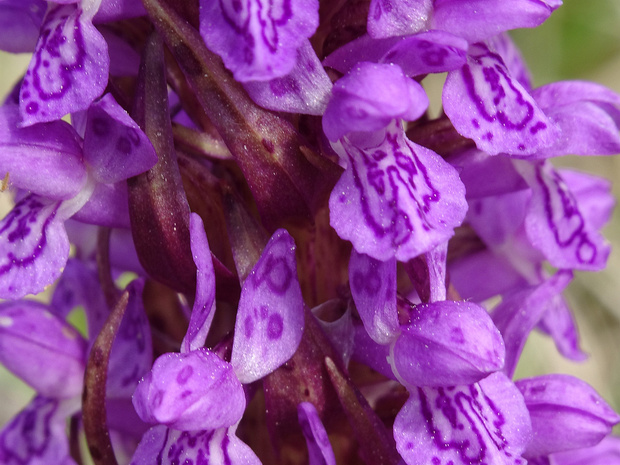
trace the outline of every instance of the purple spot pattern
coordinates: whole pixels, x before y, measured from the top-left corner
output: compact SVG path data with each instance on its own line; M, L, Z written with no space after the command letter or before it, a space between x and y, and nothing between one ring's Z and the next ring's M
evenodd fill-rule
M16 204L14 208L0 223L0 298L18 299L27 294L40 292L59 277L69 255L69 243L63 224L64 218L59 217L58 212L61 202L49 204L36 195L29 195Z
M81 8L74 4L68 5L57 5L50 7L41 28L40 36L32 59L23 81L20 93L20 109L24 122L28 125L39 122L56 120L68 113L86 109L94 99L101 95L107 83L109 60L107 45L103 37L85 16Z
M67 436L65 432L65 418L59 410L59 400L38 396L7 425L6 425L0 434L0 463L7 465L26 465L34 462L41 463L60 464L70 460Z
M459 133L474 140L478 148L492 155L502 152L519 156L527 156L554 143L560 133L519 82L511 76L502 59L498 54L491 52L486 45L480 43L472 46L469 51L468 63L459 70L451 72L446 82L443 98L446 113Z
M297 50L304 40L310 37L318 26L318 0L226 0L206 1L202 0L200 14L200 32L207 46L222 57L226 66L234 73L235 79L241 82L256 81L265 81L288 74L296 64Z
M114 99L111 94L107 94L88 108L87 121L84 139L84 157L90 168L91 173L97 181L104 183L116 183L146 171L156 163L158 158L149 140L140 128Z
M581 211L573 194L560 175L549 162L541 162L534 164L523 163L514 164L533 190L533 194L526 217L526 232L532 244L542 252L552 265L557 267L584 270L598 270L604 267L610 250L609 246L602 236L590 226Z
M372 339L379 344L387 344L393 341L400 332L396 302L396 260L392 259L383 262L353 251L351 255L349 266L349 277L352 296L359 314L366 330Z
M379 145L369 148L358 148L346 138L342 139L348 166L332 192L329 204L331 223L341 238L351 241L356 251L382 261L395 257L401 261L406 261L430 250L453 235L453 228L462 223L467 207L464 197L464 188L455 170L432 151L408 141L402 129L394 121L386 130L384 138Z
M303 332L304 322L303 300L296 272L295 247L292 237L284 230L278 230L272 237L243 286L236 323L231 362L240 381L246 383L256 380L272 371L290 358L297 348Z
M162 426L158 426L148 431L144 436L132 460L130 465L229 465L239 463L250 465L260 465L260 461L248 446L235 436L233 428L222 428L214 430L186 432L176 431Z
M443 388L415 388L407 402L398 415L394 427L394 434L399 452L409 465L419 465L431 463L435 465L461 464L476 465L522 465L526 463L520 456L531 437L531 429L527 412L523 400L515 386L506 378L498 382L498 375L492 375L491 383L501 383L504 394L494 388L487 393L483 381L472 385ZM516 406L508 407L503 404L510 400L497 397L502 395L519 398ZM518 408L516 412L509 411Z

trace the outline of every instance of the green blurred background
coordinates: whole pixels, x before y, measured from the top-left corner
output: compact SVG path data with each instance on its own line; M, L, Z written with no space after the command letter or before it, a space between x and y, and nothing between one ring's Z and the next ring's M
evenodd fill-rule
M582 338L582 346L591 356L587 362L575 364L560 357L549 339L535 332L526 347L517 371L517 378L552 372L573 374L590 383L618 410L620 410L620 215L617 209L604 233L614 246L607 269L599 273L579 273L569 289L568 298L575 313ZM513 36L522 49L523 55L530 66L536 86L559 80L579 79L596 81L620 92L620 0L566 0L564 6L557 10L545 24L537 29L514 31ZM3 399L0 403L0 425L4 424L30 400L33 391L0 367L0 390ZM558 165L575 167L614 181L614 195L620 199L620 157L567 157L556 161ZM0 52L0 91L3 96L28 65L29 57L8 55ZM9 198L8 193L1 193L0 198L0 213L7 212Z

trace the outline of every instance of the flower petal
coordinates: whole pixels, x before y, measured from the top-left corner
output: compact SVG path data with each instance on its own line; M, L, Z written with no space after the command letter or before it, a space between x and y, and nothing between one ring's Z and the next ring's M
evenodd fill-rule
M157 426L148 431L144 436L135 453L130 465L151 465L155 463L162 465L189 464L228 465L261 465L260 461L249 447L235 435L235 428L223 428L213 431L201 431L185 432L177 431L161 426Z
M464 136L473 139L479 149L491 155L495 155L501 152L523 156L532 154L555 143L559 135L558 129L516 79L511 77L501 57L492 51L485 45L480 43L470 47L468 62L460 70L449 72L443 91L444 110L459 133Z
M136 278L125 288L129 293L129 298L126 310L122 321L113 343L109 360L106 389L108 397L131 397L139 381L150 369L153 357L153 352L150 327L146 315L142 300L144 281Z
M58 119L69 113L86 109L92 101L103 93L108 79L109 58L106 41L92 24L89 14L76 5L72 5L54 5L49 8L41 29L41 33L35 52L23 81L20 94L20 110L24 125L28 126L38 122L51 121Z
M291 72L284 76L267 81L252 81L244 83L244 87L252 99L261 106L271 110L316 115L322 115L325 110L331 93L332 83L320 62L309 41L305 41L298 49L296 63Z
M236 320L231 362L241 383L250 383L263 377L277 368L289 359L295 352L301 340L304 326L304 306L300 286L297 278L294 241L287 231L281 229L275 232L243 286Z
M433 12L433 0L371 0L367 24L368 34L374 38L381 38L414 34L426 28L429 20Z
M60 275L69 255L69 243L63 223L64 219L59 212L62 202L48 203L35 195L29 195L19 202L15 206L0 223L0 298L18 299L30 293L34 294L43 291L46 286L54 282Z
M233 72L235 80L241 82L270 80L288 74L296 64L297 50L305 40L313 34L318 26L318 0L279 0L267 2L266 0L250 0L243 2L231 0L212 1L200 0L200 33L209 49L221 56L227 68Z
M554 303L555 298L559 297L564 288L572 281L572 273L564 270L558 272L551 278L536 286L531 286L504 297L502 301L493 311L493 321L502 334L506 347L506 360L503 372L509 376L513 375L520 355L529 334L545 313Z
M309 402L304 402L298 405L298 416L300 425L305 438L308 449L309 461L309 465L336 465L334 453L325 429L313 404Z
M364 62L358 64L351 72L336 82L334 86L331 99L325 111L323 119L323 129L329 140L336 141L348 133L362 131L367 132L374 131L384 128L394 119L414 120L423 114L428 106L428 99L422 87L416 82L405 76L400 68L395 65L379 64ZM373 93L367 90L373 88Z
M353 250L349 264L349 278L351 291L354 302L366 330L372 339L379 344L388 344L394 340L400 332L396 302L396 260L393 258L383 262L374 259L364 254L360 254Z
M0 108L0 174L9 173L9 181L12 186L30 191L52 199L67 199L75 196L85 184L87 175L82 156L81 140L75 130L63 120L39 124L34 127L19 128L19 115L16 105L5 105Z
M0 434L0 462L4 465L44 464L65 465L77 465L70 455L68 438L66 432L66 418L78 410L79 406L74 399L63 401L38 396L7 425L6 425Z
M187 352L203 347L215 313L215 276L210 248L202 220L198 214L190 213L190 244L194 261L197 267L196 288L196 294L187 332L181 344L181 352Z
M34 50L39 34L39 29L43 20L47 6L46 2L42 0L4 0L0 6L0 49L12 53L29 53Z
M395 257L400 261L406 261L448 240L453 234L453 229L461 223L466 213L465 191L456 171L437 154L406 139L404 132L396 123L392 123L385 132L381 141L370 147L358 148L346 138L342 142L348 166L333 190L329 201L330 223L341 238L351 241L356 251L382 261Z
M544 158L567 154L584 155L611 155L620 152L620 136L616 119L620 106L620 95L602 86L592 83L577 81L566 81L548 84L533 91L532 95L540 106L561 130L561 135L554 145L538 153L537 158Z
M393 349L393 364L400 377L411 386L422 387L438 387L470 384L478 381L493 372L500 370L504 364L505 348L500 332L494 325L486 310L474 303L462 301L441 301L432 303L416 305L410 315L410 322L402 327L402 334L395 343Z
M42 304L25 300L0 304L0 360L4 366L31 386L41 394L48 397L67 398L78 395L82 392L87 343L75 329L54 315Z
M523 465L527 462L519 456L531 439L531 427L528 413L521 394L511 382L501 373L495 373L475 385L447 388L418 388L411 392L409 398L397 416L394 425L394 435L398 451L408 465L423 465L445 463L476 465L490 464L499 465Z
M208 430L230 426L238 422L242 417L246 403L243 388L233 371L232 366L205 348L183 354L175 353L164 354L156 360L150 373L140 382L134 394L133 403L140 418L146 422L162 424L174 429L183 431Z
M612 426L620 422L620 417L591 386L579 379L568 375L553 375L517 380L516 385L523 395L531 417L533 432L533 440L528 446L525 454L526 458L548 455L552 453L593 446L600 442L604 437L611 433Z
M111 94L106 94L98 101L89 106L87 116L87 122L84 137L84 159L90 166L90 171L95 179L102 183L114 183L119 182L146 171L157 163L158 158L150 141L138 125L116 101Z
M525 222L526 233L533 246L537 248L553 266L560 268L586 270L599 270L604 267L610 252L610 246L595 227L589 224L572 192L557 170L547 161L537 163L515 162L516 167L533 191L526 215Z
M435 28L448 31L465 38L471 43L487 39L499 33L513 29L528 27L536 27L544 22L561 2L550 1L512 0L508 2L502 0L435 0L434 5L433 24Z

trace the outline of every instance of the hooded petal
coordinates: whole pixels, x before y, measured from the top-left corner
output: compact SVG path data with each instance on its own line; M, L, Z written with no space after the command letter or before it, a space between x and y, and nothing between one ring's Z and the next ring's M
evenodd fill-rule
M325 133L330 140L335 141L351 132L370 132L384 128L394 119L414 120L421 116L428 106L428 99L422 87L416 82L405 76L400 68L395 65L379 64L364 62L359 64L344 77L337 81L333 88L332 97L325 111L323 119L323 128ZM368 89L374 90L369 93Z
M461 301L441 301L428 304L416 305L410 314L410 322L402 327L402 334L395 343L393 349L393 367L408 385L422 387L429 386L433 387L463 385L476 382L493 372L500 370L504 364L505 348L500 332L494 325L486 310L473 303Z
M242 417L246 403L243 387L233 372L232 366L205 348L182 354L176 353L168 353L161 356L156 360L150 373L142 379L134 394L133 403L140 418L149 423L158 423L181 431L210 430L226 427L237 423Z
M236 320L231 362L240 381L244 383L250 383L263 377L277 368L285 362L295 353L302 337L304 325L304 304L297 276L295 254L295 243L287 231L278 229L273 235L243 286Z
M611 433L612 426L620 422L620 417L598 394L591 386L577 378L566 375L545 375L533 378L518 380L515 384L523 395L531 417L533 432L533 440L528 446L525 455L527 457L545 456L553 453L593 446L600 442L603 438Z

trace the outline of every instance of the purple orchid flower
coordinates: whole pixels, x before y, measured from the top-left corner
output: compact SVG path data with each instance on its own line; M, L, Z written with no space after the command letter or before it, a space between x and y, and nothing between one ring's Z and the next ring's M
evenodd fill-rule
M0 0L0 49L34 53L29 65L0 110L0 175L15 197L14 207L0 223L0 296L11 300L0 305L0 362L37 391L33 401L0 430L0 462L10 465L73 465L90 460L102 465L254 465L274 463L424 465L564 465L618 463L618 440L609 434L620 417L586 382L557 373L512 380L525 343L536 328L552 337L561 355L582 361L578 329L563 293L576 271L597 271L605 267L611 249L601 233L614 204L607 181L553 166L549 158L574 155L612 154L620 151L620 97L609 89L579 80L534 87L525 61L505 31L542 24L561 3L557 0L374 0L367 2L320 2L313 0L171 2L160 0L62 0L58 2ZM439 116L430 112L424 77L447 72ZM48 304L22 299L51 287ZM78 328L69 322L83 314L87 322Z

